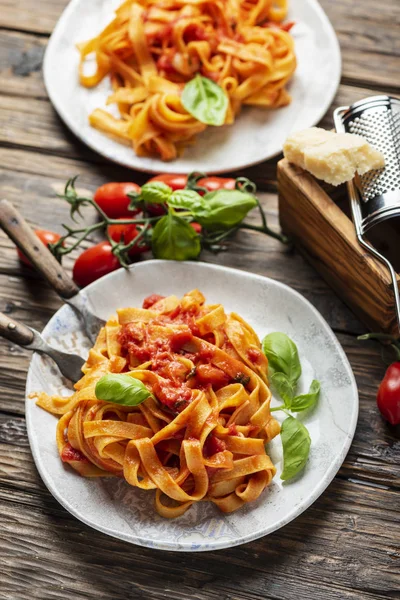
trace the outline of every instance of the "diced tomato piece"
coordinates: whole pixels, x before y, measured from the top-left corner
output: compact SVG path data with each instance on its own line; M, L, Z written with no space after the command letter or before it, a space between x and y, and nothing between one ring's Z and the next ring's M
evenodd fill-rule
M164 71L166 75L176 74L176 70L173 65L172 62L172 55L162 54L159 59L158 59L156 64L158 71Z
M180 411L187 406L191 399L192 393L190 389L186 387L174 384L175 383L164 381L158 381L154 386L153 390L158 400L163 404L174 410Z
M170 341L171 347L172 352L178 353L182 348L186 344L193 340L193 336L190 330L182 330L184 331L179 331L173 334Z
M185 29L183 37L185 42L188 43L192 41L202 41L207 40L209 36L205 32L204 28L194 23L190 23Z
M226 448L226 445L224 441L217 438L215 434L212 431L208 436L204 444L203 448L205 457L207 458L219 452L223 452Z
M260 363L263 356L261 350L254 348L249 348L247 352L250 361L256 364Z
M218 389L229 384L230 378L227 374L217 367L207 364L202 364L197 366L196 371L196 378L197 382L201 385L206 385L211 384L214 389Z
M78 450L72 447L70 443L66 443L66 444L63 448L61 455L61 460L64 462L80 461L81 462L89 462L87 458Z
M237 436L238 434L238 430L236 424L230 424L228 428L228 434L233 436Z
M148 309L153 306L156 302L165 298L165 296L160 295L156 294L152 294L144 299L142 306L144 309Z

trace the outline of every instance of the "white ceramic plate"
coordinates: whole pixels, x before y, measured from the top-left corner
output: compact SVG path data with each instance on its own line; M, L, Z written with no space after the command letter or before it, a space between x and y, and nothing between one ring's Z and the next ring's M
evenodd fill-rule
M313 377L320 380L322 392L317 408L311 413L301 417L309 430L312 440L310 457L303 474L292 482L283 484L280 478L282 467L282 450L279 436L270 445L269 452L278 471L271 485L256 502L230 515L223 515L211 502L194 505L180 518L174 520L162 519L154 510L152 492L135 489L119 478L86 480L61 462L57 451L55 437L57 418L40 409L28 395L33 392L43 390L49 393L71 393L68 385L50 359L34 354L28 374L26 413L29 439L36 465L48 489L65 508L83 522L109 535L143 546L178 551L200 551L220 549L248 542L274 531L291 521L313 503L325 489L338 471L350 446L356 426L358 411L358 396L354 377L346 357L330 328L315 308L297 292L274 280L240 271L203 263L181 263L152 260L135 265L130 271L119 270L97 281L86 289L98 315L107 319L119 306L140 306L143 298L152 293L181 295L197 286L211 303L222 302L227 311L236 311L253 326L261 338L269 332L280 331L287 333L297 344L304 372L300 380L301 392L307 390ZM56 347L83 354L88 350L88 344L71 309L64 305L44 329L44 337Z
M298 66L289 88L293 99L292 103L287 107L271 111L249 107L245 107L234 125L218 128L209 127L179 159L168 163L155 159L136 156L132 148L117 143L89 125L87 116L97 107L105 108L105 102L111 90L107 77L98 87L89 90L81 87L78 81L78 52L75 47L76 43L96 36L113 17L113 10L121 4L121 0L72 0L63 13L50 39L44 61L44 79L49 96L57 112L74 134L94 150L114 161L128 167L149 172L185 173L197 170L212 173L222 172L245 167L268 159L281 152L284 141L291 132L315 125L323 116L332 102L340 80L341 64L339 45L331 24L316 0L291 0L289 18L297 23L292 31L295 41Z

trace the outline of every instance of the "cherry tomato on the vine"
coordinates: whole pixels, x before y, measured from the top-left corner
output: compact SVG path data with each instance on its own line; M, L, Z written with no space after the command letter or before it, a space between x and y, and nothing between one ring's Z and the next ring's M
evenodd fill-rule
M377 405L383 417L393 425L400 424L400 361L396 361L387 368L385 375L379 387L377 395Z
M39 229L34 231L39 240L46 246L56 243L62 236L52 231ZM17 247L17 252L20 259L24 264L30 267L33 267L32 263L29 260Z
M179 174L160 174L150 179L149 182L160 181L164 183L170 187L173 191L183 189L186 187L188 179L187 175Z
M194 229L196 233L201 234L202 230L202 226L199 223L195 222L191 222L190 224L193 229Z
M117 258L112 252L111 244L107 241L104 241L84 251L77 259L73 268L73 279L80 287L84 287L101 277L119 268L120 264Z
M127 194L129 192L140 192L141 188L136 183L130 182L111 182L103 185L96 190L93 199L109 218L129 217L137 214L138 210L129 211L128 207L131 201Z
M226 189L231 190L235 189L236 179L232 178L212 177L202 178L202 179L198 180L197 184L202 187L204 187L210 192L222 189Z
M131 224L123 224L119 225L117 224L108 226L108 233L112 240L116 242L123 241L124 244L129 244L139 233L136 225L133 223ZM134 256L149 250L149 246L143 245L142 246L143 242L140 238L138 247L136 244L129 250L129 256Z

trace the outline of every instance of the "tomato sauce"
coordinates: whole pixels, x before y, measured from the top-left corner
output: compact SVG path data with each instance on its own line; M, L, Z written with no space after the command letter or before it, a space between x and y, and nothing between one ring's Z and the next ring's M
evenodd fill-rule
M156 294L152 294L144 299L142 306L144 309L148 309L153 306L156 302L165 298L165 296L160 295Z
M224 441L216 437L214 433L211 432L206 439L203 447L204 455L207 459L208 458L219 452L226 450L226 445Z
M184 385L180 385L177 383L170 381L164 381L160 380L153 386L153 391L160 402L172 410L177 412L181 412L187 407L190 402L192 397L192 393L191 389Z
M83 462L89 462L87 458L78 450L72 447L71 444L67 443L66 444L63 448L61 455L61 460L64 462L78 461Z
M262 352L258 349L254 348L249 348L247 352L248 357L250 361L256 364L259 364L262 360L263 356Z

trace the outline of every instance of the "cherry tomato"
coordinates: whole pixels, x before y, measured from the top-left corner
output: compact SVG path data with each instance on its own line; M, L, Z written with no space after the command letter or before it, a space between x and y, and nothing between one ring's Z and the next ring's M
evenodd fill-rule
M393 425L396 425L400 423L400 361L398 361L393 363L388 367L384 377L379 387L377 395L377 405L383 417Z
M116 242L120 242L122 240L124 244L129 244L138 234L137 228L135 224L124 224L118 225L116 224L108 226L108 233L112 239ZM139 246L135 245L129 250L129 255L134 256L146 251L149 250L149 246L140 244L142 240L138 240L140 245Z
M60 235L51 231L38 229L34 231L39 240L46 246L50 244L56 243L61 237ZM17 252L20 259L24 264L32 268L34 268L32 264L26 256L17 248Z
M127 195L128 192L140 192L140 186L131 182L120 182L115 183L106 183L97 189L94 195L94 200L107 216L111 218L129 217L140 212L137 210L131 211L127 210L131 200Z
M113 255L110 243L108 241L104 241L84 251L77 259L73 268L73 279L80 287L84 287L101 277L119 268L120 264L116 256Z
M199 186L205 187L209 192L215 191L221 189L227 189L231 190L235 189L235 185L236 181L232 178L213 177L201 178L198 182L197 182Z
M160 174L150 179L149 182L160 181L164 183L170 187L173 191L186 188L187 182L187 175L179 174Z
M194 229L196 233L201 234L202 230L202 226L199 223L195 222L191 222L190 224L193 229Z

